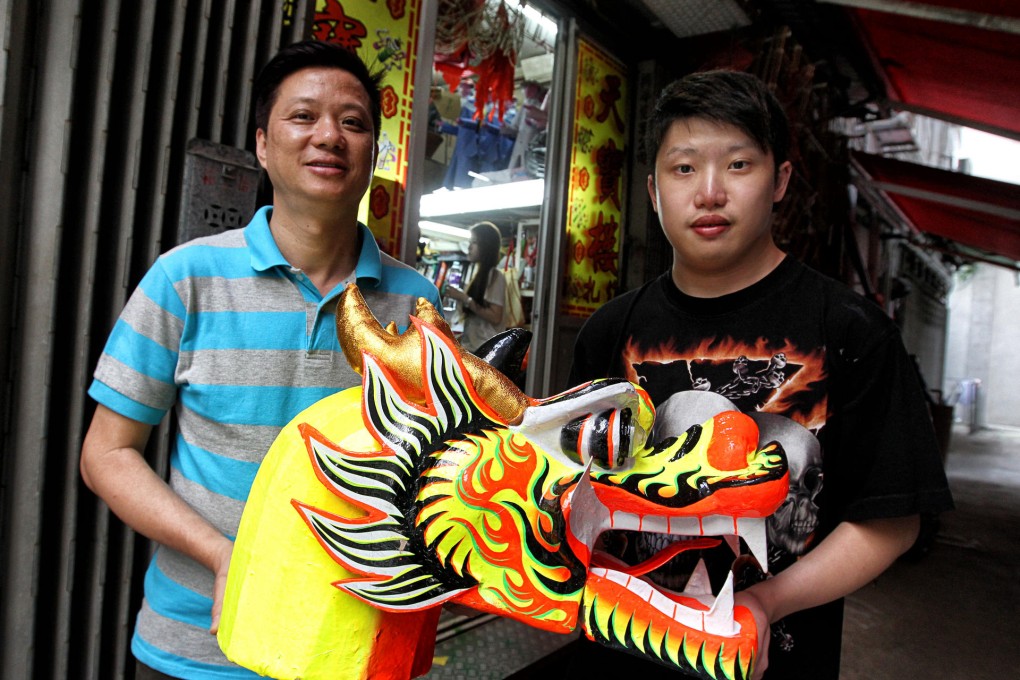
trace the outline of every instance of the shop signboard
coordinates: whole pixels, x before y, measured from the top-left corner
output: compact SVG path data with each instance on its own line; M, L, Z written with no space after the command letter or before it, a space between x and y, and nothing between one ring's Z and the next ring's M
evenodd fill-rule
M565 316L586 317L616 294L618 285L622 214L624 203L624 171L626 154L627 120L626 71L621 63L583 38L578 44L578 68L574 106L567 214L567 251L561 312Z
M382 82L382 121L375 173L370 189L361 205L359 219L371 229L382 250L395 257L400 257L404 199L406 187L414 77L417 58L421 0L387 0L383 2L370 2L331 0L317 0L311 37L340 44L357 52L373 70L379 69L386 73Z

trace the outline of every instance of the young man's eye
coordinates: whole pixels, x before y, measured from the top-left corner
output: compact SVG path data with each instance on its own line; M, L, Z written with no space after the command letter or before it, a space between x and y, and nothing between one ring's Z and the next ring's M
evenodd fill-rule
M737 170L746 169L750 165L748 161L744 160L738 160L731 163L731 168Z
M694 170L693 166L686 164L681 164L676 167L676 172L680 174L691 174Z

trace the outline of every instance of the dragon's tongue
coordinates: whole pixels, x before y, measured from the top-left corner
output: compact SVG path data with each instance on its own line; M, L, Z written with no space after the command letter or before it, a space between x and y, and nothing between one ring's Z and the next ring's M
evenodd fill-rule
M641 576L657 569L678 554L685 551L695 549L707 549L719 545L721 541L717 539L704 538L676 541L650 558L634 566L617 567L618 570L631 576Z

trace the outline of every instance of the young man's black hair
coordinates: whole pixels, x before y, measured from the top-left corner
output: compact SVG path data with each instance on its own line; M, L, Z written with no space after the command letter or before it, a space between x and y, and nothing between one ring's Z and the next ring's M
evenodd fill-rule
M335 68L349 72L356 77L366 90L370 101L375 140L379 138L381 126L381 101L380 84L383 72L372 73L358 55L339 45L317 40L304 40L284 48L265 65L255 80L253 91L255 124L256 128L265 130L268 123L269 114L275 101L279 86L289 75L306 68L320 67Z
M760 79L748 73L722 70L714 70L691 74L671 83L660 94L647 126L646 145L649 162L653 164L663 139L674 120L697 118L735 126L743 131L765 151L773 153L776 168L786 161L789 151L789 122L783 107Z

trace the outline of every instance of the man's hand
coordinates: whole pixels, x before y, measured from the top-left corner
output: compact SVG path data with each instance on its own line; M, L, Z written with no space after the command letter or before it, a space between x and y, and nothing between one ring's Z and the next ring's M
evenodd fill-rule
M126 524L146 537L192 558L210 570L215 575L210 633L217 632L233 542L184 501L151 469L142 455L151 426L129 419L99 404L84 442L80 465L84 481L110 508Z
M768 666L768 654L771 635L770 630L770 618L763 605L753 593L746 590L735 593L735 606L744 606L752 613L757 629L758 647L752 674L748 680L760 680Z
M213 604L211 612L211 621L210 634L216 635L218 631L229 567L233 546L230 540L225 538L223 545L219 547L215 556L216 565L213 571L215 575L213 598Z

